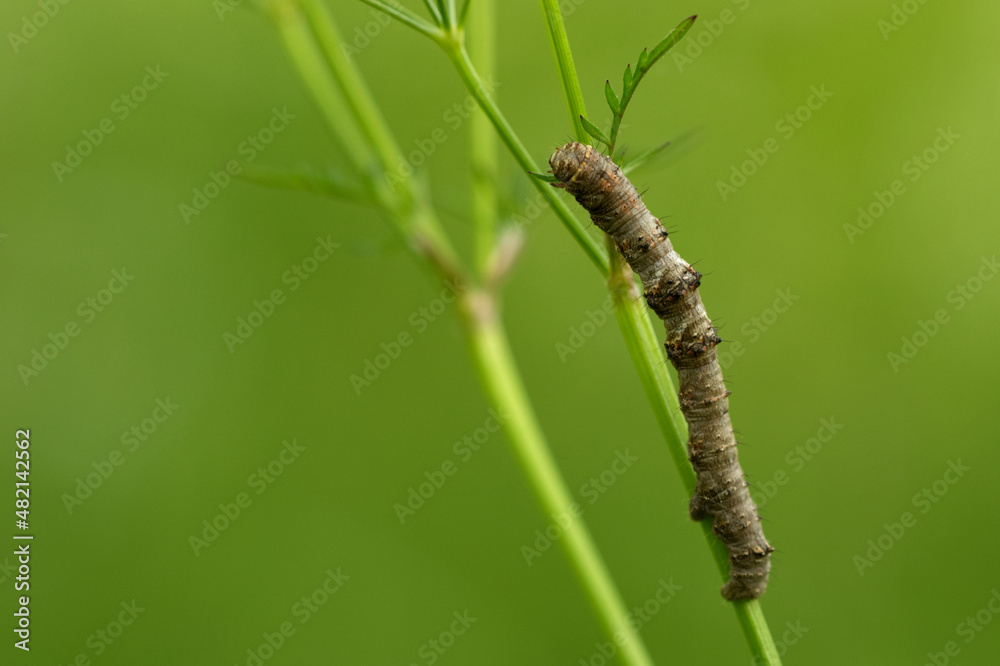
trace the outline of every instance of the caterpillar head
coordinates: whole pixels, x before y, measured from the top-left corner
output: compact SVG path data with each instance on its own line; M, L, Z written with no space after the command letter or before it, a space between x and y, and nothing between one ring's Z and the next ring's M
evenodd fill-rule
M549 163L554 176L561 182L554 185L559 187L571 180L578 172L592 152L593 148L578 142L572 142L556 150L550 158Z

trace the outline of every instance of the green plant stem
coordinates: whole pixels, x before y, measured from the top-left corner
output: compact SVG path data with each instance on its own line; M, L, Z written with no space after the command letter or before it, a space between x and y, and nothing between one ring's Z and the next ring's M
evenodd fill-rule
M496 187L498 154L496 138L489 119L480 109L472 114L469 125L470 137L471 184L472 196L472 216L474 228L474 244L475 266L480 276L484 276L497 241L498 196ZM495 0L477 0L475 10L467 26L471 47L470 57L474 59L479 70L489 77L495 68Z
M522 383L502 325L494 315L494 295L485 293L472 295L464 310L473 355L482 381L493 403L506 409L511 415L506 430L521 466L547 516L572 516L573 497L568 490L541 432ZM622 661L629 666L652 666L652 661L642 641L627 620L626 607L584 522L577 518L565 529L561 544L607 635L612 638L621 637ZM483 106L472 118L473 189L477 263L482 271L486 269L495 240L496 209L495 168L497 153L490 117ZM488 75L494 65L493 0L480 0L469 31L479 69Z
M455 0L442 0L442 4L446 9L447 16L446 19L446 27L453 29L457 27L458 14Z
M480 107L487 115L501 139L522 169L527 172L538 172L538 168L528 152L484 86L461 41L456 39L448 39L439 42L455 66L461 79ZM586 230L569 210L553 188L535 178L530 178L534 185L546 200L594 265L606 276L609 269L608 260L600 245Z
M372 156L371 150L354 130L351 117L335 85L330 79L322 57L312 37L310 26L294 0L275 0L266 6L283 42L286 51L304 83L311 93L333 134L334 139L345 155L351 167L358 173L369 173Z
M444 20L441 11L438 0L424 0L424 3L431 14L434 21L438 26L442 25Z
M571 121L577 140L586 143L590 141L581 121L581 116L586 116L585 107L582 92L576 72L568 37L562 18L558 0L541 0L541 2L548 26L548 30L561 75Z
M644 389L648 396L671 396L666 399L650 399L650 403L674 461L689 494L694 490L696 477L688 462L685 446L686 437L681 434L678 424L684 423L675 398L677 391L669 374L650 320L640 302L632 272L620 255L611 238L605 237L610 269L608 283L620 328ZM580 120L581 116L586 116L585 104L559 6L557 0L541 0L557 58L571 117L579 141L589 144L589 137Z
M340 47L341 40L332 16L318 0L273 0L268 6L293 63L312 94L335 139L346 147L352 168L360 175L368 190L387 212L398 232L415 248L422 252L433 252L435 262L443 261L457 270L461 263L439 221L422 198L415 193L408 179L398 178L394 190L389 188L387 174L403 161L399 149L367 87Z
M527 397L503 328L494 314L492 298L484 292L471 292L462 306L473 357L481 379L492 402L509 413L505 428L522 468L547 516L553 520L558 516L573 516L573 499L558 470ZM621 661L628 666L652 666L653 662L634 627L627 619L627 610L583 520L577 517L566 525L560 541L607 635L625 639L616 642L620 649Z
M385 121L366 84L348 60L341 45L334 18L323 2L316 0L298 0L304 14L310 25L327 63L357 124L378 155L383 171L389 172L398 165L400 151Z
M471 287L462 298L461 310L472 354L482 382L491 400L511 414L505 426L517 456L545 513L550 516L573 515L573 499L560 475L527 398L496 309L495 294ZM272 12L279 15L286 48L295 55L292 59L327 117L343 120L342 104L334 114L328 110L332 100L337 102L336 87L347 97L354 121L362 126L371 121L363 136L380 151L380 164L392 164L388 149L396 147L384 138L390 135L380 116L372 114L362 119L366 103L356 98L368 95L363 86L352 84L352 77L343 73L332 82L325 78L332 72L322 72L313 36L326 34L326 46L339 43L331 16L315 8L308 16L312 26L311 35L295 5L285 0ZM619 643L623 662L630 666L652 666L652 661L637 634L629 623L625 606L582 520L575 520L565 529L561 543L608 637L625 637ZM417 195L410 209L387 205L386 212L397 218L396 224L408 231L414 247L442 275L454 280L464 279L445 238L424 234L421 230L438 228L433 213ZM355 165L363 178L372 178L371 172L363 167L367 162L359 152ZM330 126L336 136L344 127L333 122ZM327 64L333 69L340 66L328 54ZM454 16L454 5L442 5ZM358 147L370 148L357 140ZM479 85L480 94L486 93Z
M683 420L680 414L676 387L667 370L667 362L636 288L632 272L622 260L609 236L607 241L610 269L609 283L618 322L631 358L688 496L695 490L696 477L689 463L686 450L686 427L682 429ZM758 599L747 602L733 602L732 605L756 663L779 666L781 662ZM568 100L581 99L577 108L570 102L573 118L584 115L579 85L558 5L550 0L542 0L553 41L558 53L558 61ZM724 546L713 534L710 521L699 521L723 580L729 576L728 554ZM616 138L620 116L616 115L611 137ZM621 104L623 109L629 100L623 98Z
M612 265L612 270L608 285L624 340L652 409L671 456L688 494L695 490L696 476L688 460L685 446L686 438L686 429L676 401L676 388L672 378L667 371L660 344L652 328L632 272L627 263L623 261L609 236L607 242ZM673 400L660 398L662 396L674 396Z

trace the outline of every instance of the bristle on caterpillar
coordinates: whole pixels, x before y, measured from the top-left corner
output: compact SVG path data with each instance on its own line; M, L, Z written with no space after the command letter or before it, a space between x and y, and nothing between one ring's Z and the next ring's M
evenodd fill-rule
M729 552L730 576L721 593L728 601L760 598L766 588L773 549L764 537L759 516L738 460L737 445L729 416L728 391L724 385L716 348L721 340L706 313L698 291L702 276L675 252L663 226L645 207L636 189L615 163L592 147L574 141L557 150L548 161L558 182L552 185L565 189L588 211L595 224L612 238L626 261L640 277L648 306L663 320L666 330L666 354L678 372L680 405L689 428L688 455L698 479L689 507L692 520L713 519L713 531Z

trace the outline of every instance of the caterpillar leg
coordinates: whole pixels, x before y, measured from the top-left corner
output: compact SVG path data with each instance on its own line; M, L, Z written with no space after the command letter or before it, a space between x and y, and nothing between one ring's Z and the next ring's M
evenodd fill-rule
M699 494L695 493L690 499L689 508L689 513L692 519L692 520L699 521L710 517L705 500Z
M769 555L775 550L766 542L746 546L744 550L730 549L730 580L721 588L722 596L728 601L756 599L760 597L766 589L770 567Z

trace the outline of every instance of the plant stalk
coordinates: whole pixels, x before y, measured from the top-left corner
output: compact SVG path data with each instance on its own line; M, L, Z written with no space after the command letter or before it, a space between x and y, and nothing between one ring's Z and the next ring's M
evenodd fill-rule
M382 170L393 164L399 153L381 116L367 110L371 100L363 84L346 59L331 52L339 42L332 17L312 0L277 0L270 6L293 62L310 89L338 139L345 130L344 120L351 120L363 129L359 137L351 134L352 166L378 192L377 177L369 167L369 155L376 152ZM517 457L543 509L548 516L573 515L573 499L558 470L527 397L496 310L495 294L471 287L462 298L460 310L474 361L481 381L492 402L512 415L504 425ZM607 635L619 644L623 663L632 666L652 666L652 660L628 619L626 608L583 521L578 519L565 528L561 543ZM382 197L383 207L414 247L442 276L465 282L451 247L420 191L406 190L414 205L401 207ZM479 98L489 98L461 48L462 60L475 83ZM441 6L454 17L454 2ZM349 116L338 96L338 90L346 99ZM521 159L531 163L522 145L520 152ZM597 244L581 228L580 233L592 244ZM489 116L494 123L501 116ZM551 197L556 206L562 202Z
M547 446L519 375L504 329L495 315L492 298L484 292L471 292L463 308L472 354L481 380L492 402L509 413L505 428L521 466L548 518L554 520L559 516L574 516L572 497ZM629 621L626 607L582 518L576 517L565 526L560 542L606 633L619 646L622 663L628 666L652 666L653 662L637 632Z
M538 168L528 152L484 86L461 41L450 40L439 42L454 65L467 89L490 120L499 136L520 167L527 172L538 172ZM598 242L593 238L573 215L555 190L536 178L530 178L533 184L547 201L591 261L604 275L608 275L609 265L606 255Z
M586 116L585 107L582 93L577 75L567 34L557 0L541 0L547 23L549 34L561 75L571 123L578 141L588 143L588 135L583 126L581 116Z
M498 154L496 139L488 117L480 110L474 110L469 123L470 139L471 185L475 265L479 276L485 276L497 239L498 196L496 187ZM496 49L495 22L495 0L476 0L476 8L467 25L467 33L470 37L471 49L470 57L474 59L479 70L489 77L495 69Z
M351 165L389 216L397 230L414 248L421 249L432 245L434 254L456 268L462 264L437 218L406 178L399 177L394 188L389 188L387 175L404 160L378 107L361 77L342 51L335 20L319 0L274 0L268 6L293 62L314 98L335 139L347 147Z
M269 14L277 29L287 53L303 82L312 95L327 124L331 128L333 137L356 173L368 174L372 155L371 150L354 129L351 116L329 75L318 48L312 37L309 25L295 0L276 0L266 5Z

